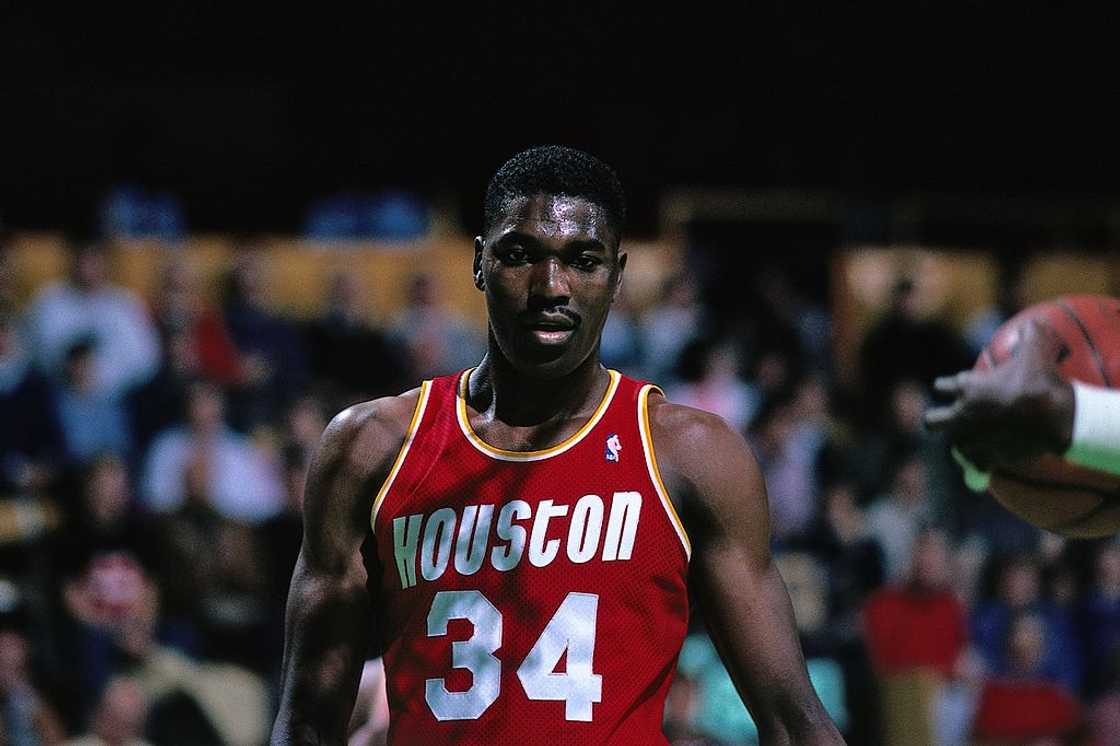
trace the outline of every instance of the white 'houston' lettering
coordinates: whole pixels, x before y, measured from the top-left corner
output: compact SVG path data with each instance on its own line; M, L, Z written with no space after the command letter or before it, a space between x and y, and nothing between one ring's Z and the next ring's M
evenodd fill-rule
M630 560L633 549L641 510L642 498L640 492L614 492L602 556L603 561Z
M480 569L485 558L494 505L465 506L456 542L455 569L459 574L466 576L472 575Z
M396 563L400 576L402 589L411 587L417 584L416 571L416 552L423 518L423 514L415 514L405 517L398 517L393 520L394 542L394 551Z
M598 550L601 534L604 509L602 498L592 493L581 498L574 507L567 540L567 556L572 563L584 563L592 559Z
M428 520L424 530L421 558L421 572L425 580L433 581L441 577L446 568L450 558L452 542L456 520L456 512L450 508L442 508L432 513Z
M536 567L543 567L551 563L558 552L560 540L556 539L545 541L549 522L552 518L565 516L568 511L568 505L554 506L554 500L544 500L539 503L534 521L529 547L529 562Z
M507 546L495 545L491 553L491 562L495 569L505 572L513 569L518 565L523 555L526 544L527 532L524 527L513 524L514 520L525 520L531 517L533 508L524 500L513 500L505 505L500 511L496 525L497 536L502 540L508 542Z

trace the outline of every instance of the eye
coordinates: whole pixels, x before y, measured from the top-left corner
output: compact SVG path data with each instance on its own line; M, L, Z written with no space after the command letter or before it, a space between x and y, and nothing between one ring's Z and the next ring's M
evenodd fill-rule
M572 265L578 269L588 271L595 270L602 262L601 258L588 254L581 254L572 261Z
M518 245L514 245L505 249L499 253L499 258L504 264L511 265L521 264L527 261L528 255L524 248Z

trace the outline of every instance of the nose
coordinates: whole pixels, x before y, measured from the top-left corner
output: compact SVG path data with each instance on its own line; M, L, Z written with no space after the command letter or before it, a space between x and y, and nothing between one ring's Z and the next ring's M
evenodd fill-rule
M568 280L563 264L557 257L547 257L534 264L532 271L529 297L548 302L550 306L566 303L570 295Z

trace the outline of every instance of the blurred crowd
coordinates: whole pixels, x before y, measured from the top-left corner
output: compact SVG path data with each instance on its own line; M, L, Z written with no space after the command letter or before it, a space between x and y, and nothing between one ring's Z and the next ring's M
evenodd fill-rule
M344 272L334 278L327 303L313 319L297 321L272 312L263 280L267 256L250 248L239 251L216 303L208 303L191 264L175 257L163 268L158 292L145 299L110 281L103 245L75 246L68 274L19 304L0 252L0 745L75 744L256 744L264 741L277 698L286 586L299 549L302 488L310 454L331 415L351 403L406 390L422 379L472 366L485 350L485 335L444 306L436 281L420 273L411 280L406 303L391 318L375 319L362 289ZM1114 542L1066 542L1032 528L963 486L945 442L920 425L933 376L967 367L992 330L1016 308L1008 295L964 332L917 311L911 280L900 276L890 301L861 344L855 377L845 381L836 369L828 307L804 293L780 267L764 267L747 279L733 313L713 301L704 276L672 275L653 307L637 309L623 292L603 333L605 364L664 385L671 400L716 412L744 434L759 459L769 492L776 561L789 587L812 678L833 717L853 744L1120 744L1120 545ZM703 629L702 611L696 614L667 707L665 732L678 744L751 743L754 728ZM351 743L374 744L384 737L385 710L376 663L363 676Z

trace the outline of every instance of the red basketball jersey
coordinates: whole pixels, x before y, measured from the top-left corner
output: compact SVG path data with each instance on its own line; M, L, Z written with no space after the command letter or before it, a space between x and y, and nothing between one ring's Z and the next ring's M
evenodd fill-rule
M376 594L391 716L390 744L662 744L663 706L689 619L686 579L690 545L660 479L649 438L647 398L653 388L611 371L608 392L590 420L562 444L541 451L511 452L486 444L469 425L464 392L469 372L424 382L408 436L372 507L371 523L378 561L369 578Z

